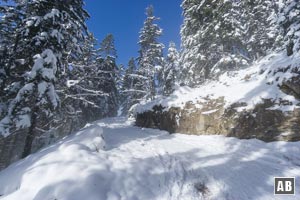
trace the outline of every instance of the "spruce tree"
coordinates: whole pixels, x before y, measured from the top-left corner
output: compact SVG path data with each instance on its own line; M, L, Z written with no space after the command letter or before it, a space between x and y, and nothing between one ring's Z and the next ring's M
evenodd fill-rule
M156 94L156 89L160 84L162 80L162 76L163 58L163 52L164 44L159 43L158 39L162 34L162 29L154 22L160 19L154 16L154 11L153 6L149 6L146 10L147 17L144 23L144 25L140 32L139 43L140 47L138 60L139 72L141 76L145 78L143 81L143 89L146 93L145 98L148 99L153 99Z
M279 31L277 30L276 23L274 19L276 14L276 3L271 0L244 0L239 3L240 8L242 8L242 13L241 17L243 18L243 26L245 27L244 38L244 43L246 44L248 53L251 60L256 60L261 57L266 55L268 51L274 49L279 45L280 41L276 41L277 36L278 38Z
M180 78L181 83L191 86L199 85L208 79L218 77L222 72L235 69L242 67L247 66L255 60L262 56L266 55L267 51L276 47L278 41L276 41L278 33L275 29L273 21L271 16L276 12L275 2L258 0L233 1L223 0L202 0L198 1L190 0L184 0L182 4L184 18L184 22L181 29L182 47L181 61L183 64L183 72Z
M117 57L117 52L115 48L114 41L115 43L114 38L115 37L111 34L108 34L102 41L100 44L100 46L99 51L102 57L105 58L109 56L110 57L116 59Z
M100 81L99 86L103 91L105 93L109 95L103 97L101 104L105 106L102 111L103 112L103 116L110 117L116 116L119 104L118 81L119 71L118 66L116 63L117 54L115 48L113 35L109 34L103 40L100 44L99 52L100 54L97 59L97 64L98 72L97 74Z
M121 109L122 115L127 115L128 111L132 105L133 97L134 76L134 74L136 71L136 67L134 58L131 58L128 63L124 76L121 89L122 98Z
M288 56L290 56L294 54L299 53L300 49L300 4L299 0L282 0L281 5L280 3L278 22L282 30L282 34L283 34L286 51Z
M0 6L0 15L2 15L0 22L0 91L4 91L0 93L0 104L2 104L2 111L4 111L3 107L7 107L7 103L11 96L15 95L15 92L9 89L11 84L14 80L10 73L11 69L15 68L23 60L16 60L16 53L20 37L17 33L16 29L20 26L24 17L24 5L18 5L16 6L4 4L5 5ZM0 120L1 118L1 111L0 113Z
M192 0L184 0L181 6L183 10L184 21L181 30L182 49L181 60L183 73L181 74L180 81L183 84L191 86L194 86L199 84L209 77L210 67L217 61L213 58L218 46L213 39L214 27L215 20L214 18L217 6L218 6L218 1L214 0L202 0L198 1ZM214 47L211 50L210 47Z
M176 48L176 46L174 42L170 42L168 50L168 54L166 60L166 64L164 68L163 75L164 75L163 88L163 94L167 96L171 94L174 90L175 89L175 85L179 69L179 54Z
M64 68L66 68L65 58L70 51L74 55L80 53L79 43L83 38L86 29L85 22L88 16L87 12L83 8L83 0L71 0L67 1L55 0L34 0L26 2L25 17L21 24L16 30L16 34L21 38L16 49L14 61L20 61L18 65L9 71L14 78L11 84L16 94L9 102L8 112L4 118L0 121L0 131L3 136L8 136L15 130L24 129L27 133L23 155L24 157L30 154L33 140L36 135L39 126L42 126L49 123L49 118L53 117L55 110L59 107L60 103L55 87L56 82Z
M101 118L102 116L101 99L108 95L103 92L103 91L99 84L101 83L98 76L99 70L96 60L98 56L98 53L95 47L97 46L97 41L92 34L88 34L85 38L81 45L81 53L79 57L72 59L68 60L69 67L67 68L60 86L59 90L64 92L60 92L60 97L63 102L63 104L61 108L62 112L61 113L63 120L69 120L69 123L75 123L71 126L75 128L75 129L87 123ZM63 84L64 81L68 84Z

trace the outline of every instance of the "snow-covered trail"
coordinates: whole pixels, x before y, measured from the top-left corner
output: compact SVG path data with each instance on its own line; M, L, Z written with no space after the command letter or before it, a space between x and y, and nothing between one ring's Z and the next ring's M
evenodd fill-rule
M200 199L231 200L246 200L275 199L273 194L273 177L278 176L289 176L296 177L296 196L278 196L276 199L300 199L300 193L300 143L275 142L267 144L257 140L242 140L220 136L193 136L178 134L170 135L166 132L150 129L143 129L132 126L132 122L122 118L111 118L96 122L74 135L23 160L12 165L0 173L0 199L9 200L133 200L187 200Z

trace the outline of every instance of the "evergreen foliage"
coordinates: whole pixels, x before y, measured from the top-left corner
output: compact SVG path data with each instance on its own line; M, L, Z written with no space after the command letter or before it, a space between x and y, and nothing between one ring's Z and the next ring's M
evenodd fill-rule
M15 130L27 128L27 137L23 156L29 155L32 142L36 134L37 126L44 126L49 118L53 117L55 111L60 105L60 101L56 92L55 85L62 71L66 66L64 57L71 51L73 56L80 53L79 41L83 40L86 30L85 20L89 17L87 13L83 8L83 2L80 0L72 0L65 2L58 0L33 0L23 4L24 18L15 30L14 56L13 61L14 65L9 66L10 81L7 85L6 91L11 94L12 98L7 101L9 105L5 116L0 123L0 131L2 135L7 136Z
M176 46L174 42L170 42L168 50L168 53L166 58L166 62L163 73L163 80L164 78L163 85L163 94L166 96L170 95L173 91L174 91L178 73L179 71L179 54L176 48Z
M252 0L239 1L231 0L202 0L198 1L190 0L184 0L182 4L184 18L184 22L181 29L182 47L181 61L184 72L180 78L180 82L186 85L195 86L204 82L205 80L218 77L222 72L240 68L248 65L255 60L266 54L268 50L276 48L280 41L276 41L279 34L273 21L276 11L276 5L272 1Z
M300 49L300 4L299 0L280 0L279 5L279 13L278 22L282 30L282 32L284 39L285 46L287 53L288 57L296 53L299 53Z
M149 6L146 10L147 17L144 23L144 25L140 32L139 42L140 48L139 53L140 55L138 59L139 73L141 77L141 82L143 82L143 87L140 89L146 92L145 99L153 99L156 94L156 90L161 84L162 79L163 57L163 51L164 45L157 40L162 34L162 29L158 25L153 23L160 18L154 17L154 11L153 6Z

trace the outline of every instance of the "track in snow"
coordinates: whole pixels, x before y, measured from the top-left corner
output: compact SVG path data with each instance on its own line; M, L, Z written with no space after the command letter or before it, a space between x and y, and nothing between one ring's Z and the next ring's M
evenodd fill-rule
M294 176L299 184L300 178L300 143L277 142L268 144L257 140L240 140L233 138L226 138L222 136L194 136L178 134L170 135L164 131L134 127L131 121L121 118L111 118L96 122L91 126L84 129L75 135L63 140L58 143L39 152L22 161L16 163L0 173L0 199L9 200L55 200L153 200L191 200L195 199L236 200L263 200L274 199L273 192L273 176ZM277 197L276 199L300 199L300 191L296 189L296 196ZM101 144L98 140L100 135L104 136L105 148L92 148Z

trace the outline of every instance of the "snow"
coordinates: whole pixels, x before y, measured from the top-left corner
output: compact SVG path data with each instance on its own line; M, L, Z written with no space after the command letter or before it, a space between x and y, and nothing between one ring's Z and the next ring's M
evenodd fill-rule
M208 115L216 112L220 109L212 109L214 110L205 111L207 112L202 112L203 115Z
M225 108L237 102L243 102L247 104L247 106L239 108L239 111L253 109L256 104L263 102L263 99L271 99L275 100L275 106L278 105L280 100L288 100L293 105L281 105L276 108L286 112L287 111L291 111L300 106L296 105L300 102L292 96L284 93L277 87L285 80L287 80L296 75L292 71L296 68L300 67L300 56L287 57L285 52L280 52L278 53L272 53L269 55L258 61L251 66L237 71L230 71L221 75L217 81L210 81L202 85L198 88L192 88L185 86L176 88L173 94L166 98L158 98L152 101L143 102L133 108L133 113L142 113L149 110L152 110L153 106L158 105L162 105L167 110L172 107L176 107L183 108L188 101L194 103L207 101L207 98L212 99L224 98L225 102ZM288 66L292 66L285 72L280 72L280 69Z
M69 88L79 83L81 81L79 80L67 80L67 83L66 84L68 88Z
M44 17L44 19L48 19L51 18L52 19L53 17L53 21L55 17L59 17L60 13L61 12L57 9L52 9L51 12L47 13Z
M33 67L29 75L29 76L32 80L34 78L40 73L42 77L46 79L47 80L55 80L55 76L57 69L57 59L52 50L48 49L45 49L42 54L38 54L34 56L34 60L35 59ZM50 68L46 68L45 64L46 65L51 67Z
M46 91L48 86L48 83L44 81L41 81L38 85L38 90L39 98L43 98L42 97Z
M218 200L244 200L248 199L263 200L274 199L273 190L274 177L287 176L296 177L296 185L300 178L300 142L291 143L287 142L279 142L267 143L257 140L242 140L220 136L196 136L177 134L170 135L162 131L150 129L143 129L132 126L133 121L122 118L109 118L90 124L79 132L12 165L0 173L0 199L7 200L83 200L144 200L148 199L179 200L207 199ZM300 191L296 187L296 195L275 198L288 200L299 199Z
M4 136L2 137L6 137L10 135L10 133L8 127L8 126L11 122L12 121L8 118L10 117L4 117L0 122L1 122L0 125L0 133Z
M29 107L24 107L26 108L22 108L21 111L19 111L18 119L16 121L16 127L19 128L25 128L30 127L31 123L31 118L29 112L30 114L31 110Z

